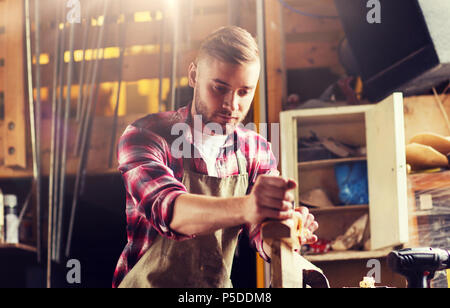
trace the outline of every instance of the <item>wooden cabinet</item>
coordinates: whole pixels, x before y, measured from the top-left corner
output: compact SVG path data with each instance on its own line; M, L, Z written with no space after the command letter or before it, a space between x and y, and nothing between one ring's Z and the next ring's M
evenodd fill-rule
M306 256L311 262L327 262L382 258L395 246L408 242L408 222L407 191L403 110L403 97L401 93L396 93L379 104L328 108L305 109L285 111L280 114L281 136L281 165L282 175L296 180L299 184L295 195L297 204L301 194L319 188L325 192L333 204L339 204L339 190L335 175L335 166L340 163L351 162L367 162L368 197L369 203L365 204L338 206L327 208L311 209L320 225L317 235L321 238L332 240L346 231L356 219L368 212L370 229L370 249L365 251L350 250L346 251L332 251L326 254ZM307 161L299 158L298 139L309 135L312 131L320 138L332 138L342 143L366 149L366 155L361 154L354 157Z

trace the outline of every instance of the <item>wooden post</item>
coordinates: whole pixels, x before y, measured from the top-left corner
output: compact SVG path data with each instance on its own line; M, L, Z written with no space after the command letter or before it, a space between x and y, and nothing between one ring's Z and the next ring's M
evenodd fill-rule
M3 153L5 166L10 167L15 167L26 168L26 118L27 120L26 111L25 90L24 86L25 82L24 71L25 73L24 60L24 13L23 1L5 0L3 6L5 10L3 13L5 18L4 33L0 35L4 35L5 49L5 56L3 62L3 85L0 84L0 92L3 91L4 107L4 138Z
M282 6L278 0L265 0L264 3L265 49L265 65L266 75L267 97L267 114L268 124L279 123L279 115L282 110L283 103L285 99L286 80L284 42L284 30L282 16ZM270 124L268 138L272 143L271 137Z
M276 221L265 222L262 227L262 235L263 239L271 248L271 284L273 288L302 288L303 286L302 268L298 251L300 249L298 220L292 220L280 222Z

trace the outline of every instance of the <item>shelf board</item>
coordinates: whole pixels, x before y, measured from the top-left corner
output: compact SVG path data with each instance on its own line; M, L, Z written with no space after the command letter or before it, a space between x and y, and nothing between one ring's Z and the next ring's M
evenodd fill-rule
M326 167L332 166L339 163L354 162L362 161L366 161L368 159L365 157L352 157L348 158L329 159L321 160L317 160L313 161L301 162L298 163L298 167L301 169L308 169Z
M37 251L35 247L28 245L19 243L19 244L1 243L0 244L0 249L15 249L22 250L30 252L35 252Z
M327 253L323 254L315 255L307 255L303 256L309 261L312 262L328 262L335 261L356 260L378 258L382 258L387 256L392 250L392 248L388 249L379 250L371 251L351 251L353 250L345 251L331 251Z
M339 206L323 208L310 208L309 211L313 214L331 213L344 212L352 211L367 210L369 209L369 205L365 204L366 205L351 205Z

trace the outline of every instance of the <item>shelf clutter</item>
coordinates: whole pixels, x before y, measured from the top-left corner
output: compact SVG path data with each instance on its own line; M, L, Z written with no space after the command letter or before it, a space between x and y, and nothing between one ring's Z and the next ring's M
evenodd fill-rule
M319 239L317 244L306 246L303 252L306 257L321 262L342 261L359 259L384 257L394 247L407 241L404 236L407 231L407 217L400 214L406 211L406 165L403 147L397 146L404 139L403 122L403 97L399 94L394 94L383 102L371 105L353 105L291 110L281 112L281 130L288 133L282 135L281 144L282 150L282 174L297 180L299 185L296 194L298 204L309 207L321 227L316 231ZM384 194L393 196L390 201L378 196ZM378 149L381 139L384 146L383 152Z
M410 230L410 243L407 244L412 247L433 247L447 249L450 247L450 207L447 202L450 197L450 170L440 171L415 173L409 175L409 187L408 191ZM436 275L432 282L432 286L437 288L448 287L448 272L440 271Z
M27 223L22 223L26 208L26 206L23 207L20 215L17 200L17 196L12 194L3 194L3 192L0 188L0 249L16 249L31 252L36 252L36 248L30 245L19 242L30 234L26 234L27 230Z

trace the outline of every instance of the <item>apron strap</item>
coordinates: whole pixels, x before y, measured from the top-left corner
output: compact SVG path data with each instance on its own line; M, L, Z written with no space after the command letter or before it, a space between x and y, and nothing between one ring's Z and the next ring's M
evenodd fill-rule
M236 156L238 167L239 173L240 175L248 173L247 172L247 164L245 156L243 154L239 148L236 152Z

